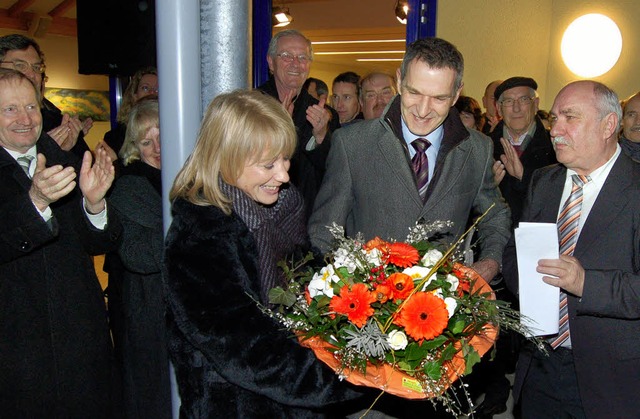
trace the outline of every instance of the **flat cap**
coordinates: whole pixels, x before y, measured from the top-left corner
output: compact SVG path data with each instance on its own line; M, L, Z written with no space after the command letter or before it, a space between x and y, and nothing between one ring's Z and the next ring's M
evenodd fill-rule
M533 78L517 76L518 77L512 77L504 81L495 89L494 96L497 101L504 92L512 88L522 86L531 88L537 90L538 86L536 82Z

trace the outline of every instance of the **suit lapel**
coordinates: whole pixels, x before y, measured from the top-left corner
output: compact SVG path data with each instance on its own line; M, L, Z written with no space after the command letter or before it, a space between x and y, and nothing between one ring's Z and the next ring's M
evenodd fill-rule
M458 185L458 177L465 172L465 168L471 155L471 147L469 142L459 144L455 149L450 151L440 166L441 172L433 180L429 185L427 193L427 200L421 213L423 215L429 212L434 206L438 204L442 197L446 196L451 193L451 189Z
M414 175L410 165L404 146L400 143L401 139L396 138L392 133L383 136L378 139L378 147L381 154L388 167L388 175L396 178L401 186L406 189L407 195L411 201L420 207L424 205L420 196L414 179ZM382 168L374 168L377 170L382 170Z
M21 188L25 190L29 190L31 186L31 181L24 171L13 157L2 147L0 147L0 168L6 169L6 173L10 173L10 175Z
M566 177L566 169L563 165L558 165L550 174L548 182L543 181L538 183L539 187L535 193L539 196L533 199L535 203L533 208L537 208L539 214L533 214L531 219L541 222L556 223L560 209L563 190Z
M638 181L628 176L631 172L630 161L627 157L621 154L616 161L603 185L584 225L580 233L574 254L574 256L578 257L586 254L591 246L595 244L600 236L611 229L615 227L615 222L621 212L625 207L629 199L625 191L630 186L632 181Z

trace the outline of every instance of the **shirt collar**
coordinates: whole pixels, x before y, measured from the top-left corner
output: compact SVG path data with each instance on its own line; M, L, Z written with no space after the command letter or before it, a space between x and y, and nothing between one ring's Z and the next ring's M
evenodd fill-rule
M531 124L527 131L517 138L513 138L506 124L503 125L503 136L508 139L511 144L516 146L524 144L527 138L532 138L536 131L536 123L534 118Z
M441 144L444 136L444 128L442 124L433 131L426 136L419 136L414 134L410 131L403 118L401 118L403 136L410 152L411 157L416 151L411 147L411 143L418 138L426 138L432 145L428 148L437 154L437 150L439 150Z
M10 150L6 148L5 149L13 158L17 160L19 157L26 156L31 156L34 161L37 157L36 145L33 145L26 153L22 153L11 150Z
M616 150L611 158L604 164L590 173L588 175L593 183L598 185L602 185L606 179L614 164L618 157L621 153L621 148L617 143ZM572 175L577 174L573 169L567 169L567 179L571 178Z

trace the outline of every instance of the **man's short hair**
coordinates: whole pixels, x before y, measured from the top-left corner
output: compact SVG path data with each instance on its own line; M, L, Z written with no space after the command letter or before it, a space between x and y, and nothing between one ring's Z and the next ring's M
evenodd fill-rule
M360 100L364 99L362 96L363 92L362 87L365 83L371 80L376 77L386 77L390 80L390 85L395 95L396 91L396 81L395 76L381 71L376 71L369 73L362 78L361 78L358 89Z
M310 77L309 76L303 85L303 90L308 90L309 87L311 83L315 83L317 96L321 96L323 94L329 95L329 91L328 87L326 83L320 79Z
M335 77L333 81L333 85L339 82L352 84L356 85L356 92L359 93L360 88L360 84L361 76L356 73L351 71L347 71L342 73Z
M268 48L267 55L275 59L277 52L277 44L279 39L283 37L290 36L296 36L301 38L305 40L308 46L309 52L309 56L310 60L313 60L313 50L312 46L311 41L307 38L300 32L291 28L290 30L285 30L277 33L272 37Z
M618 125L615 131L619 130L622 119L622 108L617 94L611 89L602 83L596 81L592 81L593 85L593 90L596 101L595 106L598 111L600 118L602 118L611 113L615 113L618 118Z
M40 107L42 106L41 97L35 86L31 80L27 76L20 72L16 70L7 68L0 67L0 82L4 82L11 83L9 82L18 83L25 81L34 88L36 95L36 99Z
M462 54L454 45L443 39L434 37L429 37L416 40L409 45L406 52L400 68L401 78L405 80L409 65L414 59L426 63L430 68L439 69L449 68L454 70L456 74L454 89L457 91L462 85L464 69L464 60Z
M640 96L640 91L639 91L630 96L624 100L621 101L621 106L623 114L624 114L627 104L633 99Z
M34 48L43 62L45 62L44 55L36 41L30 38L23 35L17 34L13 34L0 37L0 60L4 59L5 55L10 51L17 50L25 50L30 46Z

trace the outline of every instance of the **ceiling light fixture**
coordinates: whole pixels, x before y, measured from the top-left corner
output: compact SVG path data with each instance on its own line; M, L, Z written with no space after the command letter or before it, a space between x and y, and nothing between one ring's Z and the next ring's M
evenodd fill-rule
M312 44L315 45L343 44L371 43L406 43L406 39L382 39L378 40L356 40L334 41L313 41Z
M406 25L407 23L407 17L409 9L408 2L407 0L397 0L396 3L395 9L395 13L396 17L400 23Z
M400 62L404 59L400 58L389 58L385 59L379 58L380 59L372 58L364 58L360 59L356 59L356 61L361 62Z
M272 25L275 27L283 27L289 25L293 21L293 17L290 15L288 7L274 7L272 15Z
M382 50L378 51L334 51L314 52L314 55L356 55L379 54L404 54L406 50Z

